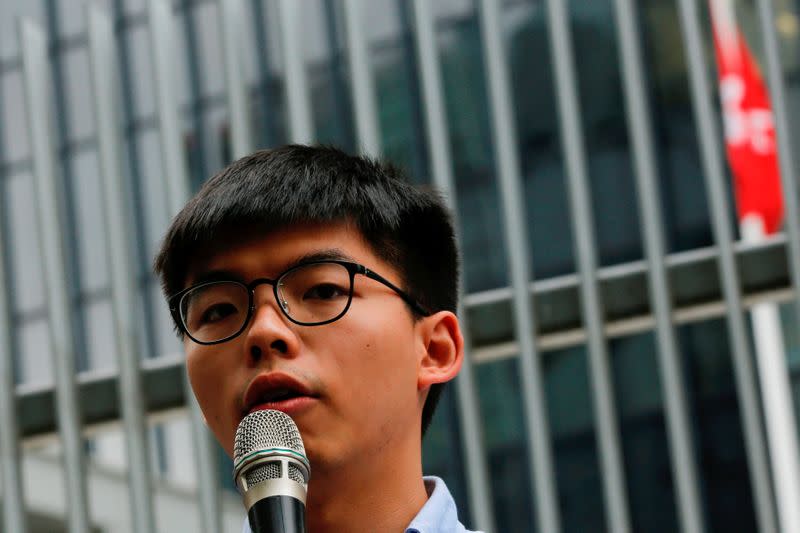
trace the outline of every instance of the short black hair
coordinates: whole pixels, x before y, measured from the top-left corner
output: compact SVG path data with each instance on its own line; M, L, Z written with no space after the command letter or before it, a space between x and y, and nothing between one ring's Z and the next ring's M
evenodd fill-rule
M254 231L270 232L299 224L345 222L353 223L376 255L396 269L407 292L427 309L456 311L459 268L457 247L451 215L439 194L430 189L412 186L399 168L387 162L361 156L353 156L333 147L321 146L288 145L278 148L258 151L236 161L208 180L174 219L168 230L154 264L167 298L184 288L189 268L199 255L217 250L229 243L232 236ZM430 389L422 412L422 431L424 435L430 423L444 384L433 384Z

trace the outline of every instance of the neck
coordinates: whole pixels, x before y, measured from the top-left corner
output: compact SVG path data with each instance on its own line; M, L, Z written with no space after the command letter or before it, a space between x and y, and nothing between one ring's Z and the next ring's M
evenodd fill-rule
M370 531L402 533L428 499L422 476L420 452L395 453L385 450L380 456L369 458L360 457L350 464L337 465L329 470L320 467L314 472L309 488L306 509L306 520L309 533L344 533Z

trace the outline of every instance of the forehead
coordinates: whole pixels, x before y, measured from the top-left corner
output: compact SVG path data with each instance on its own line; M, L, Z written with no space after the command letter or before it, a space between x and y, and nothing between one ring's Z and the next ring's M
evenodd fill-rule
M243 231L242 237L229 239L197 253L189 265L184 285L186 288L210 273L225 272L244 280L254 279L260 277L273 277L310 257L335 258L353 261L381 270L382 275L397 280L394 269L376 255L359 230L353 225L343 222L330 224L301 224L265 233Z

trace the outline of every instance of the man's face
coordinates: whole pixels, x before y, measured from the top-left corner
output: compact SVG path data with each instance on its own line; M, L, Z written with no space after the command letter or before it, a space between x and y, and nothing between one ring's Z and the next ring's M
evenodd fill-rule
M411 435L418 443L421 405L424 400L419 374L426 347L418 322L414 321L403 300L388 287L364 276L355 275L352 304L344 316L333 323L317 326L301 326L290 322L278 308L271 285L258 285L255 294L255 311L246 329L238 337L218 345L202 346L185 337L184 343L190 382L211 430L230 456L232 452L236 427L249 410L267 407L286 411L299 426L311 464L315 469L334 467L349 459L390 450L395 443ZM302 258L314 254L333 253L366 266L401 287L398 272L376 256L356 229L343 224L299 226L247 240L193 264L187 286L211 273L225 273L228 277L247 283L258 278L275 278ZM272 400L278 389L289 389L302 396L288 401Z

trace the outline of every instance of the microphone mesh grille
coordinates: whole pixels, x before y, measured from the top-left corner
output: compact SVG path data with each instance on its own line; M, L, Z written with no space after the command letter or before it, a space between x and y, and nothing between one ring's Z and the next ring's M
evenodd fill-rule
M277 479L282 477L282 470L280 462L273 462L254 468L248 472L245 477L247 481L248 485L254 485L270 479Z
M292 419L283 412L272 410L260 410L249 414L240 423L236 433L234 447L234 464L255 451L273 448L287 448L305 456L305 451L300 433Z
M289 478L297 482L305 485L308 481L304 476L299 468L294 465L289 465Z
M245 478L247 481L248 485L254 485L272 479L278 479L282 477L282 467L280 462L271 462L252 469L246 473ZM288 478L300 484L306 484L308 481L299 468L293 464L288 464Z
M249 471L245 476L248 485L255 485L256 483L260 483L269 479L277 479L281 477L281 464L276 462L274 463L268 463L262 466L260 466Z

